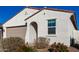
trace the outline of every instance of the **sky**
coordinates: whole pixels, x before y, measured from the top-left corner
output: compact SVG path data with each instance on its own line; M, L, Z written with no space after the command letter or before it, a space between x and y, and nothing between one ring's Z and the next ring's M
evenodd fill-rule
M3 24L8 20L18 13L26 7L24 6L0 6L0 24Z
M22 10L27 7L25 6L0 6L0 24L3 24L9 20ZM53 8L65 10L70 10L74 11L74 12L76 16L76 20L78 29L79 31L79 6L46 6L48 8ZM33 6L31 7L40 8L44 8L45 6Z

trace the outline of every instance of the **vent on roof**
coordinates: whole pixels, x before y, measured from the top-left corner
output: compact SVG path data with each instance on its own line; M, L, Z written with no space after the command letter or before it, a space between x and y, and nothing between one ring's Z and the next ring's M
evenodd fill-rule
M26 11L24 15L27 15L28 13Z

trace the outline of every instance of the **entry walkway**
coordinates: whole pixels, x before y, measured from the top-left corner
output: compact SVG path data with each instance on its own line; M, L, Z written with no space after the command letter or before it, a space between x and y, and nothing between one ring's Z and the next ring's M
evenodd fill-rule
M69 52L79 52L79 49L77 49L73 47L69 47Z

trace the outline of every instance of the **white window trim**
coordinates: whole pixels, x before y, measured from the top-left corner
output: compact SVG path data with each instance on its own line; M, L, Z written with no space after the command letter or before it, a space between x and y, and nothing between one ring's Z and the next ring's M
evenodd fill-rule
M56 33L54 34L50 34L46 33L49 34L46 36L51 37L56 37ZM55 18L50 18L52 19L47 19L47 25L48 26L48 20L56 19L55 20L57 19ZM51 26L47 27L47 30L49 28L51 28L55 27L56 29L56 26L55 26Z

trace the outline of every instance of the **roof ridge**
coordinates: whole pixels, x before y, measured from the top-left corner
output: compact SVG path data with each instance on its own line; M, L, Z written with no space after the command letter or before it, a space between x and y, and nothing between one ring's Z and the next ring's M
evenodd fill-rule
M27 18L24 20L26 20L35 15L41 11L43 10L40 10L38 11Z
M32 9L43 10L43 9L56 11L65 12L70 13L74 13L74 11L70 10L59 9L55 8L40 8L30 7L26 7Z

